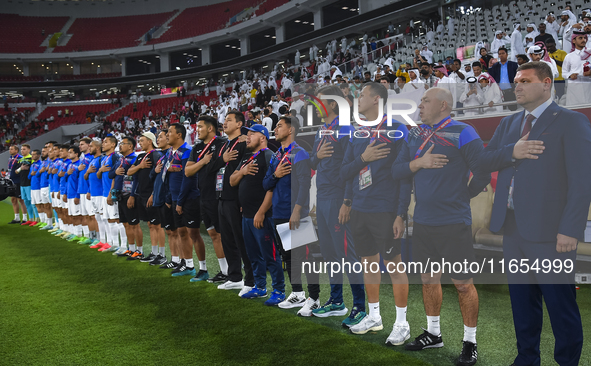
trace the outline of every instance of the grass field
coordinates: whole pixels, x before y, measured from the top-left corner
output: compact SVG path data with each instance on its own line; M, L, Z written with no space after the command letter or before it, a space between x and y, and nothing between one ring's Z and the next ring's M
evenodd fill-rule
M263 300L246 300L238 298L237 291L222 291L208 283L189 283L187 277L172 278L169 271L157 269L139 261L131 262L53 237L34 228L5 224L13 218L11 206L0 201L0 251L3 261L0 277L0 365L282 365L453 365L461 347L463 328L455 289L444 285L444 302L442 312L442 330L445 347L414 353L384 345L395 317L391 286L383 285L381 307L385 330L363 336L354 336L340 326L340 318L306 319L295 316L295 311L264 307ZM510 365L515 355L515 342L507 287L502 285L478 286L481 306L478 329L479 365ZM408 319L413 337L419 335L426 323L420 286L412 285L410 291ZM590 335L591 299L588 286L577 291L587 339ZM546 317L542 341L542 365L553 365L553 340L549 321ZM214 274L218 269L211 243L205 234L210 274ZM581 364L591 366L591 347L587 341ZM329 285L322 285L321 301L325 301L329 293ZM346 305L351 306L350 291L345 291ZM148 232L145 226L144 235L148 240Z

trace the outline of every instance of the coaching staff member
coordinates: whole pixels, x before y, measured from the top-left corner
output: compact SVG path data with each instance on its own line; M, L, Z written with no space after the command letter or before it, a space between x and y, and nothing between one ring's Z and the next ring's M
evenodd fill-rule
M552 74L550 67L542 62L530 62L519 67L515 78L517 103L526 110L504 118L481 156L481 163L491 171L499 171L490 227L491 231L497 232L504 228L503 246L505 262L528 260L531 266L537 260L541 264L544 259L575 262L577 243L583 236L591 198L591 128L589 120L582 114L558 106L551 98ZM518 353L513 365L541 365L539 349L543 315L542 297L545 301L552 324L555 341L554 360L561 366L579 365L583 341L583 330L574 287L574 271L554 273L555 266L548 275L533 269L508 275Z

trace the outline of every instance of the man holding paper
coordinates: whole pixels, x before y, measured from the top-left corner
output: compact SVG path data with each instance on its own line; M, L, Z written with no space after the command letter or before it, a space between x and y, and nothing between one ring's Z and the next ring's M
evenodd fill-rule
M276 140L282 147L274 154L271 160L263 182L264 189L273 191L272 203L273 217L275 225L289 222L290 229L294 230L299 227L301 219L307 217L309 212L309 194L311 183L311 173L309 156L307 152L297 144L294 139L300 128L298 119L290 116L281 116L274 131ZM319 274L306 273L309 296L307 300L301 283L302 263L307 257L307 246L294 247L298 244L293 242L291 251L282 250L292 288L292 292L286 300L277 305L281 308L290 308L301 307L297 314L301 316L311 316L313 310L319 308Z

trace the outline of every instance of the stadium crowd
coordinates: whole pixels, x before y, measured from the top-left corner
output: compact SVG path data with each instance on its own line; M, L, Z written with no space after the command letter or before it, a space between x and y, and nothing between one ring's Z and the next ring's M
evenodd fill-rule
M414 51L413 63L394 63L398 40L385 45L391 53L378 65L366 42L357 53L347 39L327 43L325 57L319 57L316 46L310 47L311 65L300 65L300 58L277 65L270 73L253 73L243 80L234 80L228 91L220 80L209 103L197 99L214 88L195 86L194 96L165 111L150 112L141 118L97 119L105 124L97 134L64 144L49 140L42 150L31 151L29 144L10 145L9 178L21 187L13 202L15 217L11 223L35 227L72 242L131 261L137 260L171 272L172 277L188 276L191 282L215 282L220 290L236 289L243 299L268 297L264 305L298 309L298 316L339 317L353 335L382 330L379 273L347 273L353 300L350 311L343 299L343 273L330 277L330 293L322 305L318 273L303 270L303 263L311 259L311 248L307 245L285 250L275 227L287 223L296 230L308 216L313 170L316 189L316 223L321 255L326 262L401 263L401 240L413 188L416 200L413 239L421 263L433 257L473 262L470 201L490 183L490 172L511 169L516 160L534 160L545 153L542 141L526 140L536 123L545 123L543 112L550 109L575 122L564 133L581 149L564 155L584 153L582 164L591 169L591 127L587 118L559 106L588 104L591 50L587 33L591 32L591 12L584 11L581 22L568 8L561 15L560 23L551 15L540 25L528 24L525 38L518 23L510 38L500 29L490 45L482 41L472 62L451 57L434 61L429 42ZM582 324L567 276L561 284L528 287L539 301L539 313L525 314L518 304L523 295L514 287L511 291L519 354L515 364L536 364L541 328L541 298L557 297L548 310L552 319L568 325L563 331L555 327L557 363L577 365L582 349ZM386 343L414 350L443 347L440 325L441 279L422 277L427 329L412 342L406 317L409 286L406 271L389 272L397 311ZM304 94L339 96L353 102L357 97L359 112L369 121L380 121L375 128L340 126L338 104L329 100L316 116L323 120L310 153L297 144L296 137L303 124ZM452 275L458 294L465 332L457 365L475 365L478 357L476 337L479 298L470 273ZM513 111L520 107L521 129L509 146L501 142L504 121L486 148L473 127L452 118ZM409 129L397 121L388 127L378 111L380 102L404 93L419 104L420 126ZM591 193L585 188L576 202L586 217L571 217L567 238L557 243L566 258L574 258L591 200ZM506 196L497 195L512 227L525 201L512 200L525 187L508 175ZM200 228L202 221L212 241L220 272L209 274ZM563 171L570 181L588 181L589 168ZM139 221L148 224L151 248L146 248ZM540 332L533 336L517 324L526 320ZM430 28L426 36L430 40L445 31L441 23L435 31ZM364 131L371 139L345 138L357 131ZM287 294L282 263L286 266L291 293ZM405 138L393 138L376 131L398 132ZM368 37L364 37L373 51L381 48ZM279 148L274 152L269 141L272 133ZM304 271L308 288L301 285ZM166 236L171 257L166 257ZM271 287L267 283L267 270L271 277Z

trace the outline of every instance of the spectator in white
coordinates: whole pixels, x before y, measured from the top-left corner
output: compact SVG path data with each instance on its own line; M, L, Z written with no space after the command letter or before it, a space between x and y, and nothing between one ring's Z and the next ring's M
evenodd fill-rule
M334 38L331 42L330 47L331 45L330 50L332 54L336 54L337 48L337 40L335 39Z
M428 33L427 31L426 37L428 45L432 46L435 42L435 32L433 32L432 28L429 28Z
M217 87L216 85L216 90L217 96L220 96L222 92L222 88L221 83L222 85L221 79L218 83Z
M585 48L588 39L587 35L584 31L576 30L573 33L573 43L575 47L574 51L566 55L562 67L562 76L567 81L566 106L581 105L588 104L591 96L591 66L590 61L591 51Z
M450 78L452 82L450 86L451 88L452 94L456 103L464 89L464 85L466 77L461 71L461 61L456 58L450 66L451 72L448 72L448 78ZM453 104L453 108L457 108L457 104Z
M335 65L334 64L331 68L331 72L332 74L331 79L332 81L336 80L337 76L339 76L339 74L342 78L342 73L340 69Z
M275 96L274 96L269 104L273 109L273 114L274 112L277 116L281 116L280 112L279 114L279 108L280 110L281 106L288 106L288 104L284 101L279 98L281 97Z
M495 104L501 103L503 99L502 93L500 88L492 76L487 73L482 73L478 78L482 93L481 95L482 99L482 103L485 107L481 111L481 113L495 113L502 112L503 108L502 106L492 106Z
M61 119L62 115L62 111L60 108L57 112L58 117L60 117Z
M271 113L269 109L265 107L263 111L264 117L262 120L262 125L266 127L268 131L272 131L273 120L270 116Z
M454 100L452 105L454 109L456 105L455 84L452 79L448 77L448 72L445 65L437 65L433 67L433 73L436 78L436 80L433 87L437 87L446 89L450 91L452 95Z
M116 121L113 125L115 130L118 131L122 130L121 129L121 123L118 121Z
M424 44L420 54L422 56L426 59L428 63L433 63L433 52L429 50L427 44Z
M135 121L131 118L127 120L126 125L127 128L132 130L133 129L135 128Z
M403 88L401 92L401 93L405 93L413 91L419 88L419 84L423 82L420 79L420 73L418 69L412 69L408 71L410 80L410 82L406 83Z
M300 55L301 57L299 50L296 50L294 62L294 65L300 65Z
M455 21L453 17L450 17L448 21L448 33L451 37L455 32Z
M301 109L304 105L304 103L301 97L298 92L294 92L292 96L293 103L292 101L290 108L290 109L295 110L296 110L297 114L301 114Z
M152 110L149 110L148 117L150 117L150 119L153 115L153 114Z
M560 25L556 20L553 13L549 13L544 22L546 25L546 32L551 35L558 44L558 32L560 28Z
M341 40L341 52L343 52L344 53L347 48L347 39L344 35Z
M364 64L368 64L368 47L366 42L363 42L362 45L361 50Z
M474 73L472 71L472 67L470 62L469 62L464 65L464 71L463 73L465 76L467 78L471 76L474 76Z
M143 103L145 100L145 98L143 94L140 94L138 100L139 103Z
M438 25L436 29L436 32L440 35L442 34L445 28L442 21L440 21L439 20Z
M318 47L314 44L310 47L309 52L310 61L317 60L318 56Z
M572 51L571 47L571 38L566 34L574 24L577 23L577 17L569 10L563 10L561 14L561 21L559 30L558 34L562 35L562 48L565 52L569 53Z
M524 47L528 48L532 46L534 43L535 39L539 34L539 33L535 24L531 23L527 25L527 27L526 31L528 32L525 37L523 42L524 46Z
M492 43L491 46L491 54L492 52L494 58L498 58L498 49L502 47L505 47L506 43L511 43L512 40L511 40L503 31L499 30L495 32L495 38Z
M44 127L44 131L47 132L49 131L48 123L46 122L45 121Z
M547 50L543 42L536 42L536 44L528 49L528 55L531 61L541 61L546 63L551 67L553 80L557 78L559 74L555 61L549 57Z
M210 91L208 86L207 85L204 89L204 94L207 98L209 95L209 91Z
M514 30L511 36L511 61L517 62L516 56L519 54L524 54L525 52L521 31L521 27L520 23L514 23ZM498 47L497 50L498 51Z
M459 102L463 103L463 107L468 107L481 106L483 103L482 90L478 84L478 77L471 76L466 78L467 82L464 91L459 98ZM463 112L466 117L477 115L479 114L479 108L473 108L471 109L465 109Z
M195 131L187 120L184 123L184 126L186 130L185 142L190 146L193 146L194 142L193 140Z
M292 91L291 90L293 84L292 80L288 77L284 75L284 76L281 81L281 85L282 87L281 91L285 93L284 94L286 98L291 96Z

